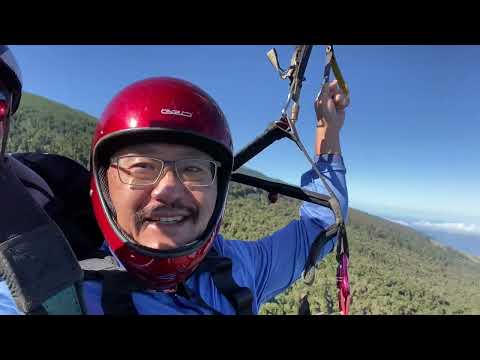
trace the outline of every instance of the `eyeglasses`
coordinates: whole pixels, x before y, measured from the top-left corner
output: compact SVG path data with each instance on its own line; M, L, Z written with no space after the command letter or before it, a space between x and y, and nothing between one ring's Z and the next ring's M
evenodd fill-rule
M168 161L150 157L131 155L127 155L112 159L111 165L116 166L119 178L121 182L128 185L141 186L146 186L155 184L164 174L165 167L169 164L173 165L177 177L182 183L188 187L204 187L212 185L215 179L217 173L217 169L222 165L219 162L205 159L184 159L173 161Z

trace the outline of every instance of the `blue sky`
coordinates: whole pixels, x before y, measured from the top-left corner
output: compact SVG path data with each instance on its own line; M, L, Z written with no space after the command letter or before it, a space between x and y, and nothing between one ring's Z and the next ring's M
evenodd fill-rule
M478 97L480 93L480 46L335 46L336 54L351 92L352 99L342 134L342 149L348 172L348 183L351 206L375 213L393 216L410 216L439 221L449 221L480 225L480 141L480 110ZM146 77L164 75L184 78L202 87L216 99L229 119L237 151L264 130L269 122L278 118L288 92L288 81L281 81L264 54L272 47L276 47L282 66L288 65L293 47L269 45L241 46L98 46L11 46L23 70L25 90L49 98L98 117L109 100L118 90L132 82ZM283 139L246 165L274 177L298 184L300 175L309 165L294 144ZM298 128L307 148L313 151L314 119L313 101L319 89L324 62L324 45L314 48L306 74L307 80L304 84Z

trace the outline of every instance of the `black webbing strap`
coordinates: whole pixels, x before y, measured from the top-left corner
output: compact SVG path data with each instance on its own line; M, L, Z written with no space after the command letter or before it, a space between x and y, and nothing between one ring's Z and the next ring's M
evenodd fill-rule
M102 307L105 315L139 315L134 305L132 297L133 292L141 290L144 288L126 271L118 270L102 270L98 271L84 270L84 280L93 280L102 281Z
M288 128L288 123L281 120L271 122L267 128L263 134L262 134L249 144L238 152L234 157L233 171L237 170L252 158L276 141L281 139L285 137L290 137L289 133L284 130Z
M335 224L320 233L311 245L304 272L304 283L309 286L313 284L315 277L315 268L317 260L321 250L326 244L330 240L336 235L339 235L337 247L337 251L342 245L339 244L343 242L343 235L345 235L344 227L343 223L339 225ZM310 305L308 301L308 293L301 298L298 311L298 315L311 315Z
M205 308L210 310L214 315L223 315L222 313L218 311L208 304L197 294L192 290L187 287L184 283L180 283L177 288L177 294L191 301L195 302L199 305Z
M336 257L338 262L340 262L340 257L344 252L348 257L349 255L349 251L347 234L346 229L344 224L342 223L339 228L338 231L338 235L337 242L338 240L337 246L337 250Z
M103 270L89 270L84 268L84 280L91 280L102 281L102 305L105 315L139 315L133 303L132 293L136 291L146 290L143 286L131 276L128 272L117 269ZM234 308L237 315L253 315L252 309L253 295L249 288L238 286L233 278L232 271L232 262L229 258L221 256L212 248L207 256L197 269L195 273L200 273L207 272L212 274L214 283L220 293L224 295ZM184 284L179 284L178 293L206 308L207 308L217 315L221 315L221 313L214 309L191 290L187 288ZM102 253L97 256L102 258Z
M327 229L321 232L312 244L310 248L309 254L305 265L304 276L304 281L307 285L311 285L315 279L314 272L318 257L322 248L326 245L326 243L334 237L338 232L338 227L335 223Z
M235 309L237 315L253 315L252 308L253 296L252 292L249 288L238 286L233 278L232 271L232 260L226 257L219 256L215 249L212 247L209 253L196 271L200 272L207 272L211 273L216 287L225 296Z

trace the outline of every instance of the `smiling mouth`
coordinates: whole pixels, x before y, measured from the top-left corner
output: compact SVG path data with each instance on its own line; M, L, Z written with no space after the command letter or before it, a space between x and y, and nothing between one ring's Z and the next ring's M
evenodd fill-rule
M156 223L166 225L174 224L178 224L183 222L189 217L187 216L175 216L171 217L161 217L154 219L146 219L146 223Z

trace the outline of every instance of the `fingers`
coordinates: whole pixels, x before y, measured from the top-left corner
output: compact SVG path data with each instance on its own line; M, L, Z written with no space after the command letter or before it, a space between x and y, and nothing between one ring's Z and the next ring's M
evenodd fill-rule
M317 111L317 115L322 116L323 116L324 112L328 111L328 106L330 102L330 108L333 102L330 93L328 86L324 86L316 99L314 103L315 110Z
M350 101L349 97L342 94L338 94L336 95L335 96L334 101L338 109L344 109L349 105Z
M338 80L333 80L328 86L328 96L332 98L333 99L336 106L339 110L343 110L344 109L349 105L350 101L350 100L349 96L346 96L343 92L338 85Z
M337 94L340 90L338 86L338 80L334 79L336 80L331 81L328 86L329 94L333 96Z
M344 110L350 103L350 97L345 95L338 85L338 80L334 80L323 87L315 102L315 106L330 105L328 100L332 99L335 106L338 110Z
M326 85L322 90L319 97L315 100L314 106L317 118L317 126L323 127L328 123L332 124L335 123L337 115L337 108L335 104L333 99L328 95L328 90Z

